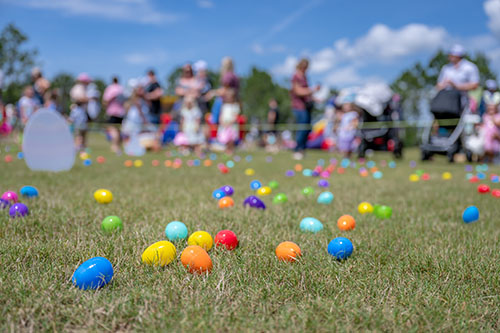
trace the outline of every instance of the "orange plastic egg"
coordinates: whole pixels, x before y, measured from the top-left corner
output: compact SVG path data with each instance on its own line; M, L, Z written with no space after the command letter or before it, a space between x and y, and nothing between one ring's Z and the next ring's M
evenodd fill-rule
M277 247L275 251L276 255L279 260L292 262L297 260L300 255L301 255L301 251L298 245L294 243L289 241L285 241L285 242L280 243Z
M196 245L192 245L185 248L181 255L181 262L186 269L191 273L196 273L200 274L206 272L210 272L213 266L212 261L210 257L206 251L201 247Z
M344 231L353 230L355 227L355 220L352 216L348 215L344 215L340 217L337 222L337 225L339 229Z
M133 161L131 160L126 160L124 163L125 166L127 167L131 167L133 165Z
M232 207L234 206L234 200L230 197L222 197L218 202L218 207L222 209Z

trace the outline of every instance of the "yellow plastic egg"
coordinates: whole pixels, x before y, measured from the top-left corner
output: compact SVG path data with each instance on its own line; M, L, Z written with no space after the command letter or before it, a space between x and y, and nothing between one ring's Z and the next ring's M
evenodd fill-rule
M366 202L361 202L358 206L358 211L360 214L373 213L373 207L370 203Z
M112 194L109 190L105 189L100 189L94 192L94 197L97 202L102 204L106 204L110 203L113 199L113 195Z
M149 265L158 266L163 266L167 265L173 261L176 255L176 248L171 242L167 241L160 241L151 245L143 252L142 257L142 262Z
M266 196L272 193L272 189L268 186L262 186L264 187L260 187L257 191L257 194L261 196Z
M418 182L420 178L418 174L412 174L409 176L409 180L412 182Z
M444 172L442 175L442 179L445 180L450 180L452 178L452 174L449 172Z
M208 251L212 248L213 244L213 240L211 236L208 232L202 231L197 231L190 235L188 239L188 245L197 245Z
M143 161L141 160L135 160L134 162L134 166L137 167L141 167L143 165Z
M85 152L81 152L79 155L79 156L81 160L85 160L90 158L90 155L89 154Z
M254 175L255 174L255 170L251 168L249 168L245 170L245 175L250 176Z

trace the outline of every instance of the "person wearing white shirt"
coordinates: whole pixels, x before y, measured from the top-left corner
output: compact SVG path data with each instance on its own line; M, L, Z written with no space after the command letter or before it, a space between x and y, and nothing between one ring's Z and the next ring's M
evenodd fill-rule
M446 88L453 89L453 88L461 91L466 92L476 89L479 85L479 72L476 65L464 58L465 54L465 49L460 45L454 45L450 50L448 55L449 63L442 68L438 79L437 87L438 91Z

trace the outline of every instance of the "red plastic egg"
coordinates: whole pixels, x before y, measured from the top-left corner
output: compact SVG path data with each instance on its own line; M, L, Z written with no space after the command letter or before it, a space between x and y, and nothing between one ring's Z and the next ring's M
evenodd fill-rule
M484 194L490 192L490 188L489 186L485 184L482 184L478 186L477 191L482 194Z
M217 247L225 246L226 250L231 250L235 249L238 245L239 242L235 233L229 230L222 230L217 233L215 239L215 243Z
M496 198L500 198L500 190L498 189L494 189L491 191L491 195Z

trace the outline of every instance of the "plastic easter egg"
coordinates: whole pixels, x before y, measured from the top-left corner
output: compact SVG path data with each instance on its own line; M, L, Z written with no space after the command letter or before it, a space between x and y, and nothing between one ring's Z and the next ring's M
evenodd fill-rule
M424 173L421 175L421 179L425 181L431 180L430 179L430 175L428 173Z
M253 158L251 155L247 155L245 158L245 159L247 162L251 162Z
M12 191L7 191L2 194L1 199L8 201L11 203L17 203L18 201L18 196L16 192Z
M96 159L97 163L101 164L105 163L105 158L102 156L98 156Z
M334 196L331 192L325 191L327 192L323 192L318 196L317 201L320 204L329 204L333 201L334 197Z
M262 200L255 196L249 196L244 200L243 205L244 207L248 206L252 208L255 208L265 210L266 208L266 206Z
M232 207L234 206L234 202L232 198L230 197L222 197L218 202L218 204L219 208L223 209Z
M292 170L287 170L285 174L287 177L293 177L295 174L296 173Z
M7 163L9 163L13 161L13 157L9 154L4 157L4 161Z
M381 179L383 177L383 173L380 171L376 171L372 173L374 174L372 175L374 179Z
M474 183L479 182L479 178L476 176L471 176L473 177L469 178L469 182L472 183Z
M79 157L82 161L86 160L90 158L90 155L86 152L82 151L81 153L80 151Z
M226 162L226 166L229 168L233 168L235 165L234 161L230 160Z
M21 203L14 203L9 209L9 214L12 218L23 217L29 214L29 212L28 208L25 204Z
M475 206L468 206L464 211L462 217L464 222L468 224L469 223L476 222L479 218L479 211L477 207Z
M278 188L279 187L279 183L277 181L273 180L274 181L270 181L268 185L272 190L273 188L273 190Z
M272 189L268 186L262 186L257 190L257 194L261 196L266 196L271 194L272 193Z
M376 205L378 206L374 207L374 214L377 218L386 219L391 217L392 215L392 208L388 206L382 205Z
M328 181L324 179L320 179L317 184L318 184L319 187L327 187L329 186L329 182Z
M485 194L490 192L490 188L489 186L485 184L482 184L477 187L477 189L478 193L483 194Z
M154 167L158 167L160 165L160 161L155 159L155 160L152 161L152 166Z
M343 237L338 237L332 240L331 240L329 244L328 245L327 252L338 260L342 260L346 259L352 255L353 249L353 245L351 241L347 238Z
M295 261L301 256L301 251L298 245L294 243L289 241L286 241L281 243L276 247L275 253L278 259L282 261L294 262Z
M486 178L486 174L482 172L478 172L480 173L477 173L477 178L481 180L487 179Z
M97 202L103 204L107 204L111 202L113 198L113 197L112 193L108 190L104 189L100 189L94 192L94 197Z
M452 179L452 174L449 172L444 172L442 175L442 179L444 180L448 180Z
M5 209L10 207L11 205L11 204L8 200L2 199L0 197L0 209Z
M82 290L93 289L98 289L109 283L113 277L114 274L113 269L111 262L107 259L103 257L94 257L82 263L75 271L72 277L72 283L77 287Z
M188 229L185 224L179 221L172 221L166 226L165 230L165 234L167 238L171 241L175 241L184 239L187 237L188 233Z
M221 230L216 234L215 241L216 247L224 247L228 250L233 250L237 247L239 242L237 237L235 233L230 230Z
M392 161L391 160L388 164L389 168L395 168L396 166L396 162Z
M221 163L222 164L218 164L218 168L219 170L222 174L226 174L229 173L229 169L228 167Z
M92 160L88 159L87 159L83 161L83 165L85 166L89 166L92 165Z
M234 194L234 190L232 186L226 185L220 188L220 190L222 190L225 194L227 196L232 196Z
M323 229L323 225L318 219L311 217L306 217L301 220L300 224L300 228L302 231L316 233L322 230Z
M212 161L207 159L208 160L204 160L203 162L203 165L206 167L208 167L212 165Z
M294 166L294 170L298 172L301 172L303 170L303 166L301 164L297 164Z
M218 200L219 200L226 196L226 193L221 189L217 189L213 191L212 196L214 198Z
M250 183L250 188L253 190L257 190L262 186L260 182L257 180L255 180Z
M410 182L418 182L420 179L419 175L417 174L411 174L409 177Z
M151 245L143 252L142 257L142 262L148 265L159 266L163 267L171 263L175 259L176 253L176 248L171 242L167 241L160 241Z
M342 215L337 221L337 225L340 230L345 231L353 230L355 228L356 222L355 224L355 220L352 216L348 215Z
M313 195L314 193L314 189L311 187L307 187L303 189L302 192L305 195Z
M33 198L38 196L38 191L35 187L31 186L23 186L20 190L20 194L25 197L29 198Z
M361 202L358 206L358 212L361 214L367 214L373 213L374 209L372 205L370 203L366 202Z
M134 166L137 167L142 167L143 165L143 161L139 159L134 161Z
M247 168L245 171L245 175L250 176L254 175L255 174L255 170L251 168Z
M191 273L195 273L200 274L207 272L208 273L212 270L213 266L212 261L210 257L206 251L202 247L195 245L190 245L184 249L181 255L181 262L186 269Z
M302 172L303 176L307 177L311 177L313 175L313 171L310 169L304 169Z
M273 203L278 204L282 203L286 203L288 200L287 195L283 193L279 193L275 195L273 199Z
M189 236L188 241L188 245L196 245L200 246L207 251L208 251L212 248L213 244L213 240L211 236L208 232L202 231L197 231L195 232Z
M124 166L127 167L132 167L133 165L133 161L131 160L127 160L124 162Z
M111 232L115 230L120 230L120 232L123 228L123 224L121 219L117 216L107 216L107 217L103 219L101 226L102 230L106 232Z
M491 191L491 195L496 198L500 198L500 190L498 189L494 189Z

